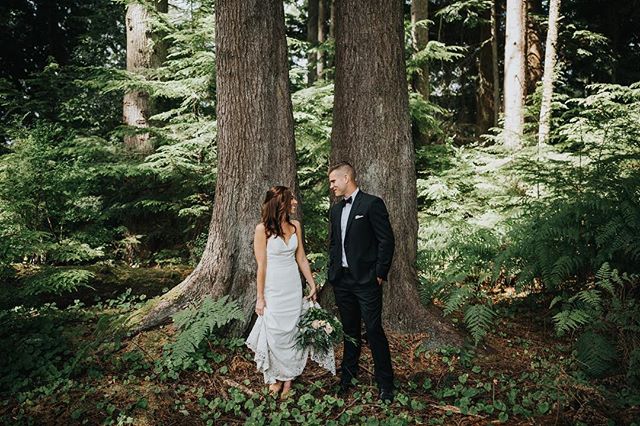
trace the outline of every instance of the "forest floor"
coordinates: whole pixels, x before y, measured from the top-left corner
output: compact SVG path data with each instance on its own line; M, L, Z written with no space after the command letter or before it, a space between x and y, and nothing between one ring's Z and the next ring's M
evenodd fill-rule
M289 397L283 400L269 395L260 373L256 372L253 355L242 343L242 339L220 339L209 342L201 360L187 370L177 371L162 363L166 348L176 331L172 324L122 340L102 335L96 325L103 316L132 309L141 304L144 298L127 291L124 296L91 305L77 302L62 308L31 310L29 315L18 317L30 321L46 319L45 323L15 324L8 331L6 318L2 318L2 351L22 351L14 365L2 365L2 373L9 371L13 392L0 391L0 421L5 424L133 424L138 425L259 424L442 424L471 425L494 423L513 424L632 424L640 419L640 406L624 385L624 376L595 380L581 376L572 357L569 342L556 337L544 310L527 304L525 300L503 299L500 303L502 317L480 347L425 349L429 335L388 333L398 387L394 403L386 405L378 401L370 352L364 345L360 382L346 398L337 397L338 378L323 370L310 361L302 375L295 382ZM179 269L173 277L174 281L185 274ZM338 365L342 350L336 349ZM64 351L56 351L56 345L65 347ZM19 333L11 342L11 333Z

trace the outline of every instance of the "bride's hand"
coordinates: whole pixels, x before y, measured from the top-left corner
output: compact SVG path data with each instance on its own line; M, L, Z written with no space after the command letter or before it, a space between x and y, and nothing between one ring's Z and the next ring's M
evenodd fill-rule
M313 287L310 292L308 296L305 297L305 299L314 301L315 303L317 300L317 291L315 287Z
M264 313L264 309L266 305L264 299L258 299L257 298L255 311L257 315L262 316Z

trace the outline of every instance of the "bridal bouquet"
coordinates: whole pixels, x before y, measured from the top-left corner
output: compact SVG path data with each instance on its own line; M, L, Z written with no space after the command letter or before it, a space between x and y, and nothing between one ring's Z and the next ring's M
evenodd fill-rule
M314 302L310 302L309 308L302 315L298 325L298 333L296 343L300 349L310 348L319 353L326 353L330 351L334 345L341 342L344 336L342 325L339 320L332 315L318 304Z

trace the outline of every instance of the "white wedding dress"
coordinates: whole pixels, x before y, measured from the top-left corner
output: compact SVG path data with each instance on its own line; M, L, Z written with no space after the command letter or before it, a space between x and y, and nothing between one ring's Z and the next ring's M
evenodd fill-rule
M296 341L299 320L312 303L303 298L300 276L295 258L295 253L298 246L297 235L293 234L288 243L278 236L272 236L267 239L267 259L264 295L266 305L263 315L258 317L245 343L254 352L257 369L263 373L265 383L272 384L276 382L293 380L303 372L309 356L323 368L335 375L335 357L332 349L327 353L317 353L308 349L302 350L297 348Z

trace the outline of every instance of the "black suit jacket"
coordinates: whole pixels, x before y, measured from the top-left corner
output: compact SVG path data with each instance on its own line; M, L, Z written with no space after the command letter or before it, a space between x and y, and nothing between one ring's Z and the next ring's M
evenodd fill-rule
M353 202L346 227L345 248L346 256L350 271L354 279L361 284L375 282L377 276L386 280L390 268L394 251L394 237L386 207L382 199L359 190ZM338 202L330 208L330 241L328 278L329 282L335 284L342 277L341 219L343 203Z

